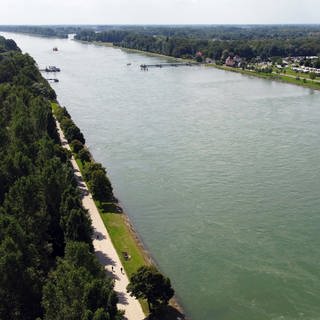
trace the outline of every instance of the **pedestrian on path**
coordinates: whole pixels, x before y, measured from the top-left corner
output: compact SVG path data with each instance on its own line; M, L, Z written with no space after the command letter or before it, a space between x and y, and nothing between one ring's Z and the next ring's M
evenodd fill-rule
M120 268L121 274L123 274L123 268L122 267Z
M112 265L112 272L114 272L114 267Z

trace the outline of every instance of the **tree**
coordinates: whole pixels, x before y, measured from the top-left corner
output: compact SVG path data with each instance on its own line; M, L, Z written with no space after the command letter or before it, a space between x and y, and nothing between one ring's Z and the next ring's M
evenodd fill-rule
M91 173L91 178L88 183L89 185L90 190L96 199L101 201L109 199L112 197L112 190L110 182L105 173L103 170L96 170Z
M41 273L36 268L36 262L39 258L37 253L28 243L28 236L22 229L17 220L3 211L0 214L0 302L0 319L10 319L14 320L23 319L32 320L41 313L40 308L40 301L42 281Z
M78 156L82 163L87 162L89 162L91 160L91 156L88 150L84 148L80 150L78 154Z
M89 249L89 245L79 242L71 242L66 244L66 253L64 259L59 258L56 270L50 273L49 277L44 287L43 294L44 320L66 320L105 319L109 320L118 319L118 313L116 305L118 301L113 290L113 283L111 279L106 278L102 267L99 263L95 256Z
M91 238L92 232L91 221L87 213L82 207L78 209L72 209L68 214L62 218L62 226L64 233L64 235L67 240L78 241L83 241L87 243L91 243Z
M138 271L131 276L129 285L127 286L127 290L130 294L138 299L146 299L148 303L149 308L150 312L156 310L159 306L163 305L167 305L169 301L174 295L174 291L171 286L170 280L162 275L154 266L143 266L138 269Z
M66 117L64 117L61 121L61 126L64 132L66 139L67 137L68 142L70 142L74 140L78 140L83 144L85 144L85 140L80 130L70 118Z
M310 79L312 80L316 79L316 73L312 72L309 74Z
M92 179L92 174L94 171L101 170L106 174L106 170L102 165L101 163L97 163L97 162L92 161L90 162L85 163L83 172L84 176L84 178L88 181Z
M83 143L78 140L74 140L71 142L71 146L74 152L77 153L84 148L84 147Z

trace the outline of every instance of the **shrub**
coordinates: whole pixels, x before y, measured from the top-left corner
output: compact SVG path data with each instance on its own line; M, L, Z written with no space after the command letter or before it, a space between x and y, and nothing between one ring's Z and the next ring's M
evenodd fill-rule
M76 139L71 142L71 147L75 153L77 153L84 148L84 146L82 142Z

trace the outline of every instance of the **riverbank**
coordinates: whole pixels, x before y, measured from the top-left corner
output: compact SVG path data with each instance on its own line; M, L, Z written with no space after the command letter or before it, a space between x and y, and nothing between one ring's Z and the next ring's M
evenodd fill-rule
M135 49L118 46L115 46L113 43L109 42L105 42L91 41L93 42L88 41L78 40L74 39L74 40L84 44L92 44L100 46L111 47L123 50L127 52L138 53L143 54L147 56L156 57L162 58L170 61L171 62L190 62L194 63L195 61L191 59L186 59L174 57L157 53Z
M83 174L80 169L76 161L74 153L70 159L70 160L74 173L81 195L81 201L84 209L86 209L90 218L93 231L93 237L92 242L95 254L109 277L114 280L114 289L118 296L119 300L117 304L119 310L123 311L126 318L130 319L145 320L145 314L138 300L129 295L126 289L129 282L129 277L123 270L124 267L119 258L120 255L116 251L112 242L109 234L102 220L96 205L88 188L86 183L83 178ZM69 152L73 152L61 128L59 121L56 118L56 125L61 144Z
M129 279L141 266L148 265L157 265L139 236L130 220L129 216L125 212L123 208L115 197L114 200L106 201L98 201L91 198L86 200L96 204L94 205L100 216L107 231L113 246L118 256L125 271ZM161 316L161 320L186 319L184 313L183 309L176 296L170 301L169 306ZM76 163L77 167L76 169L80 171L83 181L88 185L88 181L85 178L84 168L79 156L72 147L68 148L72 153L73 158ZM51 105L54 115L56 116L62 108L60 106L57 102L52 102ZM140 299L140 303L145 314L148 315L149 311L146 301ZM95 164L95 162L91 154L91 162ZM91 209L94 204L91 204ZM88 151L87 147L84 148Z
M258 78L270 80L285 83L297 85L299 86L316 90L320 90L320 80L312 80L304 77L298 76L297 77L287 74L272 72L274 73L266 73L245 69L230 67L222 65L213 64L207 64L203 63L202 65L208 67L213 67L221 70L234 72L249 76L253 76ZM148 51L141 50L122 47L113 45L113 43L108 43L93 41L94 42L75 40L82 43L93 44L101 46L113 47L129 52L144 54L150 56L159 57L170 61L189 62L195 62L194 60L188 59L178 58Z
M274 73L276 72L268 73L258 72L251 70L222 66L214 64L206 64L206 66L211 67L213 67L221 70L234 72L243 74L244 75L252 76L260 78L265 79L271 80L279 82L292 84L316 90L320 90L320 81L316 80L314 81L310 79L300 77L296 77L291 75L280 73Z

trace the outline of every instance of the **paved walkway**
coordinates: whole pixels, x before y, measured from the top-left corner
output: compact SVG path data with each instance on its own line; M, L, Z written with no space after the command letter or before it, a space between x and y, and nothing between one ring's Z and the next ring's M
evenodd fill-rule
M78 166L73 156L72 157L71 161L79 187L82 193L82 203L84 208L87 209L91 218L94 231L93 245L97 256L101 263L104 267L108 275L115 279L115 290L119 298L118 309L125 311L125 317L129 320L143 320L145 317L140 304L136 299L132 297L127 293L126 288L129 282L128 278L124 270L118 255L112 243L101 217L89 191L82 177ZM70 147L64 136L59 123L57 122L58 132L63 146L70 151Z

